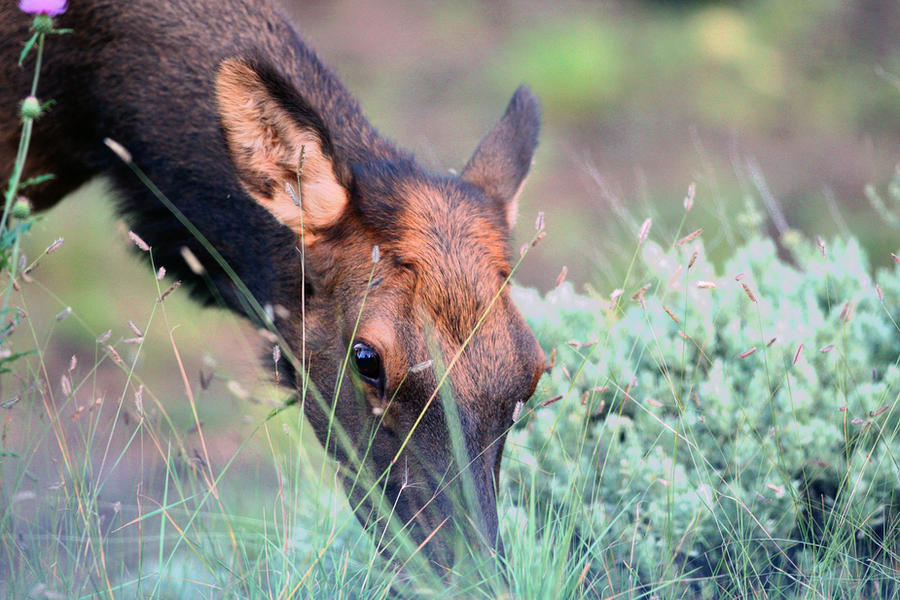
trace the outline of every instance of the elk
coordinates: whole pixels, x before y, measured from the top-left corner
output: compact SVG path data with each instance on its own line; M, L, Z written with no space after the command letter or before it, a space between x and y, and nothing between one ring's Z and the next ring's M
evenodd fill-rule
M52 172L56 177L27 191L36 209L47 209L96 175L112 181L121 214L137 234L153 247L155 261L186 282L199 302L218 302L259 324L269 318L254 306L284 307L270 319L286 348L279 365L282 384L301 391L307 374L321 401L303 401L305 414L328 453L345 465L345 489L361 523L378 531L387 520L373 509L376 496L393 507L393 514L435 561L450 562L460 537L479 549L500 551L496 497L503 446L516 404L530 398L545 367L543 351L511 300L506 284L511 270L510 241L519 192L531 165L539 130L539 103L525 86L516 91L501 118L481 142L458 175L428 170L375 130L345 87L267 0L130 0L126 2L72 0L56 23L72 33L48 37L38 96L56 100L50 113L36 121L25 177ZM16 65L31 20L6 1L0 9L0 178L8 179L19 138L19 103L29 90L29 71ZM203 244L103 141L114 139L209 245ZM181 256L186 246L207 269L204 278L192 273ZM358 483L360 472L369 474L378 495Z

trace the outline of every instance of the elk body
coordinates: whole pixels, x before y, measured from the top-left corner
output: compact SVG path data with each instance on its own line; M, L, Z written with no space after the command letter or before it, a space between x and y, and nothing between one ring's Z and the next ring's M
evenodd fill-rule
M96 175L112 181L123 217L153 248L155 261L189 284L200 301L217 301L253 320L260 318L240 289L197 240L102 141L110 137L126 147L137 164L230 265L258 305L283 306L273 321L286 346L280 369L283 383L301 389L304 366L322 401L305 400L304 409L325 449L346 465L360 464L380 491L372 495L349 470L344 485L362 523L380 528L388 518L372 510L377 498L394 507L393 516L420 542L439 529L426 546L435 562L449 563L461 537L472 547L499 548L496 487L504 441L516 403L529 399L544 368L544 354L503 286L510 272L509 244L519 190L532 161L539 125L538 103L526 88L517 90L500 120L481 142L458 177L429 171L373 129L348 91L265 0L130 0L126 2L72 0L57 24L74 32L48 38L38 97L56 100L51 112L37 121L25 177L52 172L56 178L27 191L37 209L48 208ZM5 182L11 171L19 133L19 103L30 89L29 68L15 65L31 20L6 1L0 8L0 176ZM185 245L206 265L206 279L193 275L180 253ZM341 366L349 351L351 365L340 382ZM373 272L373 246L381 254ZM409 369L433 359L431 368Z

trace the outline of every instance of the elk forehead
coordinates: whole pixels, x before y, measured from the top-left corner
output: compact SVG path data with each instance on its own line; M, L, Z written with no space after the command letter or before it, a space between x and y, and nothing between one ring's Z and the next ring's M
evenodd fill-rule
M428 185L407 185L404 191L405 206L397 221L401 233L396 246L397 259L411 267L416 275L416 300L435 324L456 343L461 343L475 327L497 293L509 268L508 253L508 233L501 213L486 199L450 182Z

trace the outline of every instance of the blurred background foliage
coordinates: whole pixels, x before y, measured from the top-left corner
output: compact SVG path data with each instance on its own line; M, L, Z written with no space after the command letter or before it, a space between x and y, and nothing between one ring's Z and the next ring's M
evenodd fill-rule
M544 130L533 174L522 199L522 223L528 224L537 210L546 210L551 234L537 259L530 259L519 279L528 284L549 287L563 262L575 281L616 280L622 266L615 248L622 225L617 206L667 222L680 216L681 200L690 181L698 183L697 208L707 213L701 225L713 230L762 185L770 191L791 227L823 235L853 231L873 254L876 264L885 264L887 247L895 249L896 232L880 227L864 195L864 185L888 182L900 154L900 4L894 1L762 0L750 2L508 1L433 3L386 3L371 1L294 3L288 8L303 34L358 95L374 123L435 168L460 168L519 83L531 84L544 106ZM724 258L730 244L723 244L717 256Z

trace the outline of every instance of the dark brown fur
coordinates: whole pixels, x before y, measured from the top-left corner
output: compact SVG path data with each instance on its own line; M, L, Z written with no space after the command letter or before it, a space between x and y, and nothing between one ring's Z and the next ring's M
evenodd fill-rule
M74 0L57 23L75 33L48 38L39 96L57 101L52 111L37 121L26 177L51 171L57 178L28 192L38 208L47 208L94 176L109 175L117 189L122 213L140 236L153 246L156 262L189 283L200 300L222 299L229 308L256 319L234 284L176 220L102 143L107 136L124 144L138 164L225 258L260 304L279 304L291 310L290 318L275 321L291 352L299 358L304 334L299 299L306 292L306 363L325 404L306 399L305 411L323 444L327 441L330 410L352 445L342 447L339 434L331 436L328 451L346 464L353 453L362 456L375 436L364 463L372 478L391 470L381 482L387 502L419 541L450 517L428 547L434 560L450 561L454 533L497 547L496 481L505 437L515 404L530 397L545 363L542 351L502 285L510 270L509 241L517 194L530 166L538 129L538 104L527 89L517 90L503 118L477 149L459 178L430 172L373 130L351 95L268 3L261 0L174 1L170 2ZM6 1L0 9L0 179L9 177L18 135L18 104L28 91L30 66L14 66L31 21ZM350 346L362 340L380 353L384 375L379 385L370 385L350 370L332 407L340 365ZM296 182L295 162L303 149L303 228L287 199L286 183ZM384 520L371 512L374 495L362 502L365 486L346 486L362 522L381 528ZM209 270L212 288L191 273L179 254L188 245ZM453 451L447 408L461 426L463 448ZM456 360L447 380L450 401L435 392L444 367ZM367 299L363 304L375 244L381 255ZM285 361L289 385L300 387L298 371ZM302 281L298 246L303 237L307 279ZM433 368L410 374L410 366L435 358ZM463 495L461 481L469 482L475 498ZM409 435L410 443L397 459L402 442Z

